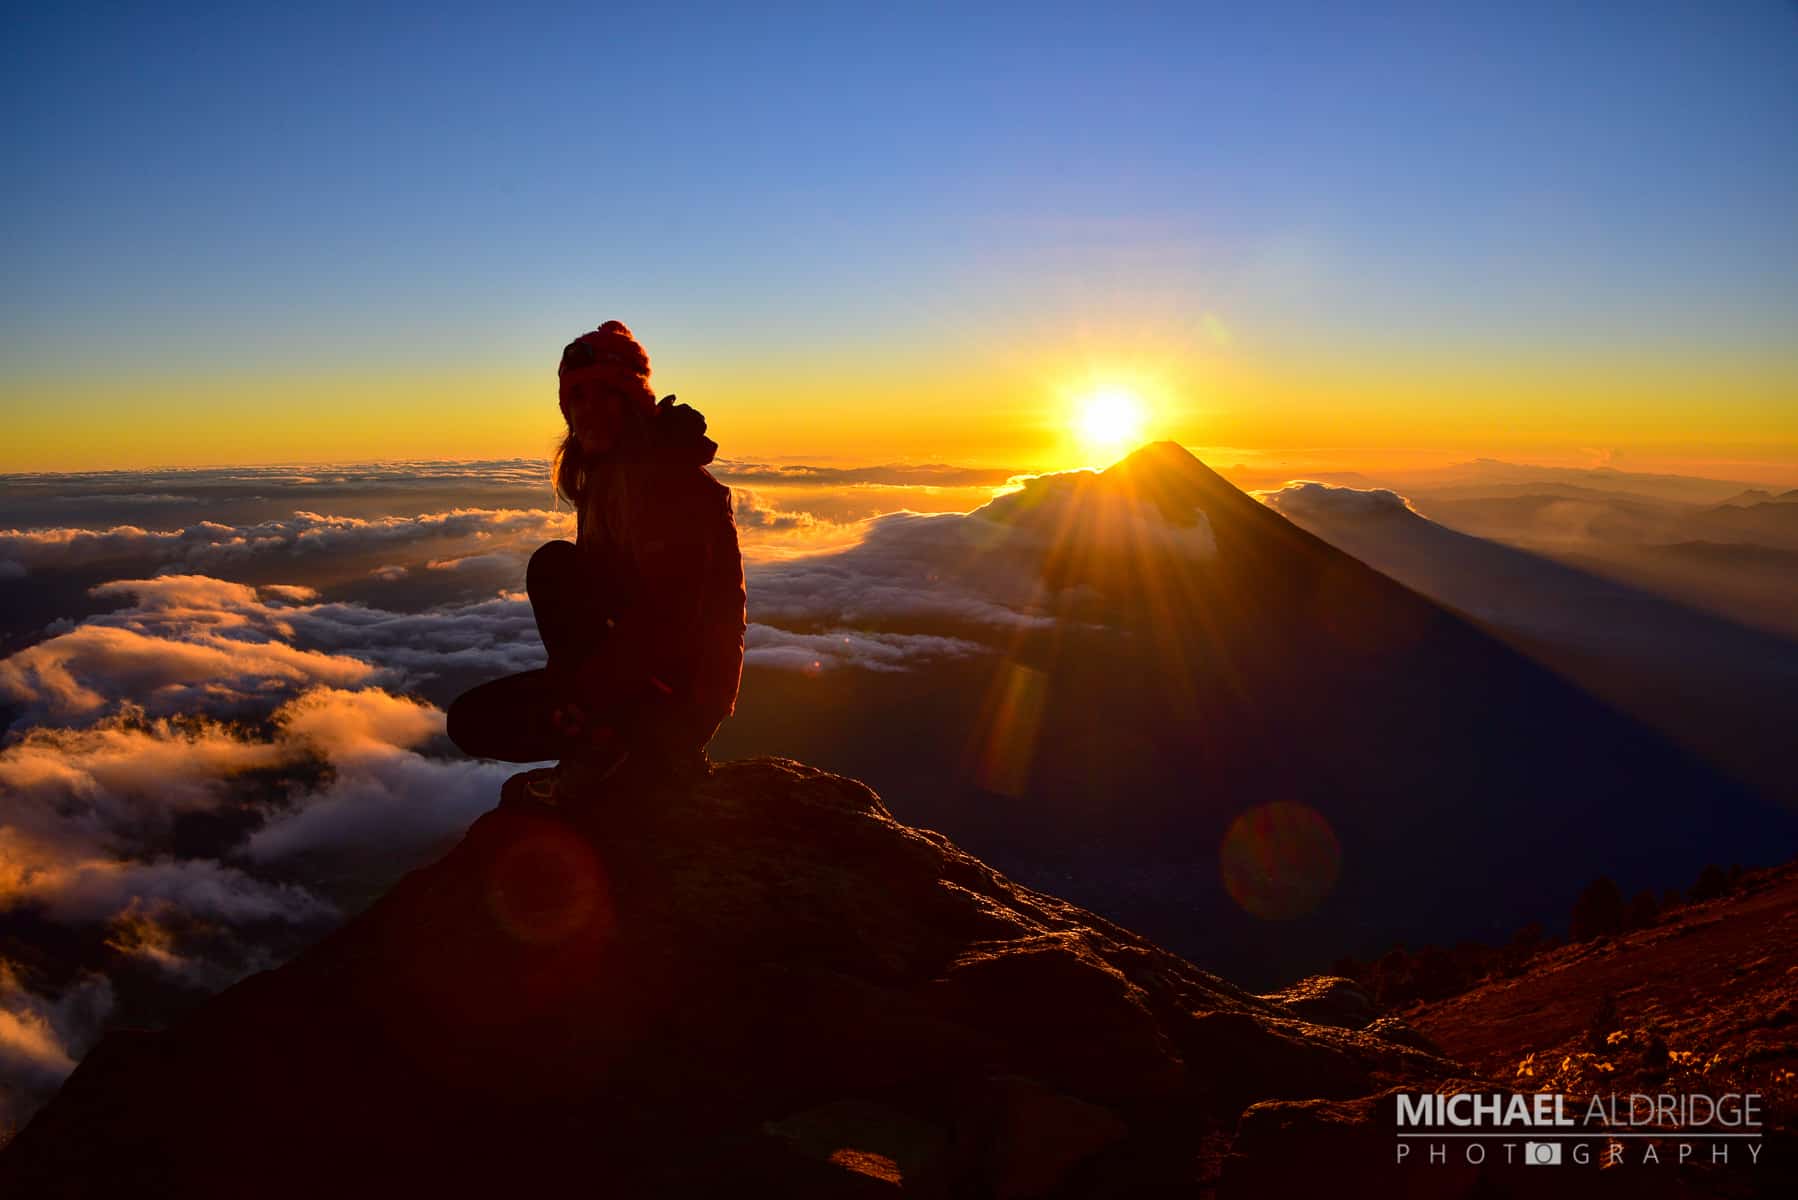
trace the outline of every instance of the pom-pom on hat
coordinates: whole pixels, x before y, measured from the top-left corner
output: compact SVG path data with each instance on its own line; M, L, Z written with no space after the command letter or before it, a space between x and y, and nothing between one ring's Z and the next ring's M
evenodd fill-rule
M565 348L558 368L560 405L566 420L571 399L582 394L613 394L638 407L643 417L650 417L654 412L656 399L647 381L651 373L648 356L629 329L621 321L609 320L594 331L582 335Z

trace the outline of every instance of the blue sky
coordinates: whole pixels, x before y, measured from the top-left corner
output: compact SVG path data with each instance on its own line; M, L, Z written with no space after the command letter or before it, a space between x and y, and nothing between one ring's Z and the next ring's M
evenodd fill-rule
M1180 321L1206 310L1266 354L1447 352L1688 353L1791 364L1798 294L1798 5L1743 3L883 6L15 5L0 63L6 106L4 372L14 380L116 367L159 373L537 363L570 335L568 313L622 314L663 331L659 353L766 356L913 344L970 353L1015 335L1039 339L1109 303L1124 321Z

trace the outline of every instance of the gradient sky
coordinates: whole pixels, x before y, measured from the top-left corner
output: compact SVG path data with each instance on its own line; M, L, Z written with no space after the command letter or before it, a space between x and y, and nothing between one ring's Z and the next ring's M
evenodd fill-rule
M1058 468L1080 460L1065 431L1068 403L1096 383L1134 387L1153 409L1148 431L1224 455L1413 460L1434 455L1696 466L1783 479L1798 466L1798 5L1777 0L1637 3L924 6L310 5L13 5L0 51L7 186L0 190L6 286L0 304L0 471L546 453L555 434L554 365L563 342L609 317L626 320L650 349L659 386L706 411L725 455L850 461L911 458Z

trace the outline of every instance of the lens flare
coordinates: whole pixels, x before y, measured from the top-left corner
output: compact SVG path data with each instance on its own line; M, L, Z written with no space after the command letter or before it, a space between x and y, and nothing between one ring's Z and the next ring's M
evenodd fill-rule
M1290 920L1313 910L1334 887L1341 869L1341 850L1329 822L1315 809L1300 802L1279 801L1251 808L1234 819L1219 850L1224 883L1231 897L1248 913L1267 920Z
M505 849L489 869L486 889L489 909L499 927L522 943L540 946L557 944L588 929L594 922L611 923L611 902L602 869L590 846L574 832L548 825L525 834Z
M1038 735L1046 705L1049 673L1008 659L998 668L975 734L974 777L981 788L1008 796L1020 796L1026 791L1031 765L1037 750Z

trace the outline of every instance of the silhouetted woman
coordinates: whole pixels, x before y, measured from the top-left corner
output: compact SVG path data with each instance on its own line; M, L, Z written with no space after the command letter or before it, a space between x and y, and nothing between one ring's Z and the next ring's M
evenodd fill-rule
M705 469L717 450L700 413L668 396L658 403L650 385L648 356L622 322L610 321L566 346L559 366L560 404L568 428L552 467L554 487L577 511L577 541L553 540L533 552L525 582L549 664L473 687L448 710L448 734L471 756L522 762L558 759L563 780L604 777L621 764L683 779L706 771L705 746L735 706L744 656L745 590L731 492Z

